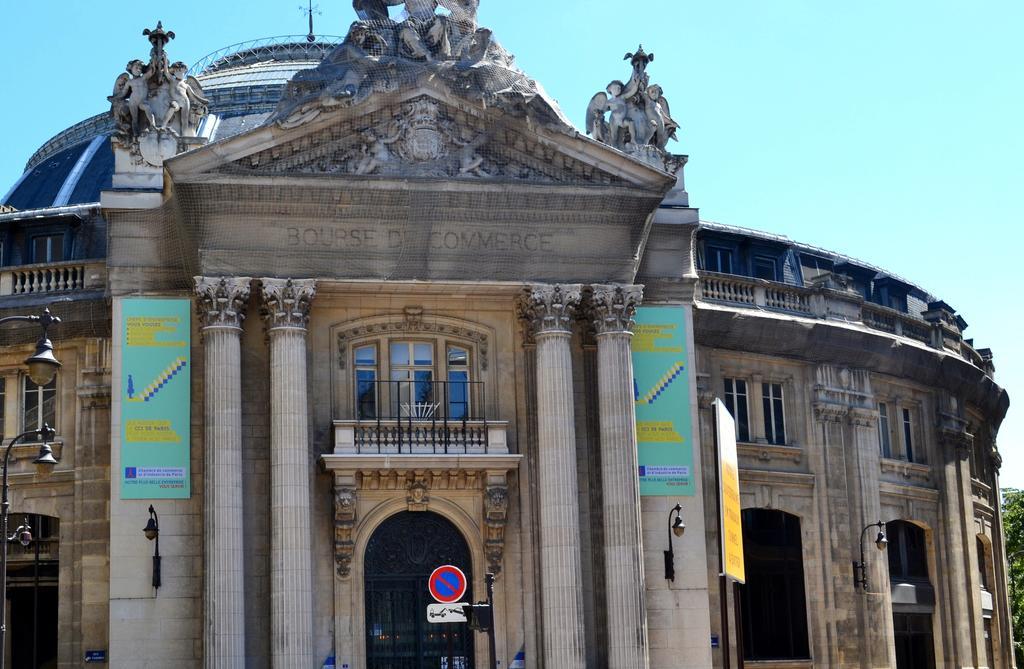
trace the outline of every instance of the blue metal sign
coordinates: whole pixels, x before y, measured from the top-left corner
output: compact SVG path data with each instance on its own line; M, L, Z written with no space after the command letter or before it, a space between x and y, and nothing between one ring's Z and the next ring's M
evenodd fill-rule
M86 650L84 660L87 663L107 663L107 650Z

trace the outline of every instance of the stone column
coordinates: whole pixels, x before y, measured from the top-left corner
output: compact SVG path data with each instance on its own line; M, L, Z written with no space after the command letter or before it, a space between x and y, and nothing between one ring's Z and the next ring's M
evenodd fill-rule
M270 342L271 422L271 652L273 669L307 669L315 664L313 649L312 558L310 547L310 468L308 422L306 331L311 303L315 293L315 281L264 279L261 283L264 316Z
M538 448L540 498L539 502L544 664L548 669L583 669L585 665L577 476L570 322L581 297L581 285L535 285L530 288L520 305L521 314L529 321L536 344Z
M609 669L646 669L648 665L648 641L642 542L631 340L634 313L642 298L643 288L639 286L594 285L590 306L598 344L598 380L606 605L607 613L607 653Z
M204 626L204 666L208 669L228 669L245 665L244 540L243 513L240 334L250 293L251 278L217 278L195 277L195 288L204 346L204 531L205 535Z

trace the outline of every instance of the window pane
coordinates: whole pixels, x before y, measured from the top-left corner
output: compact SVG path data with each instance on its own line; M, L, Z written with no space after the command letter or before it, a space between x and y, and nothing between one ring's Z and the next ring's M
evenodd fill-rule
M50 252L47 262L56 262L63 261L64 257L63 250L63 236L54 236L50 238Z
M468 365L468 351L464 349L454 347L449 349L448 358L448 362L449 366L464 366Z
M357 370L357 401L358 419L377 418L376 405L376 372L371 370Z
M429 343L414 343L414 364L419 365L433 365L433 346Z
M892 458L891 445L891 441L888 412L887 404L881 403L878 405L879 417L879 436L881 453L884 458Z
M776 266L775 260L770 258L759 257L754 260L754 275L756 278L775 281L777 277Z
M915 462L914 451L912 422L911 417L911 412L907 409L903 409L904 445L906 459L911 462Z
M391 343L391 364L406 366L410 364L409 349L409 345L407 342Z
M433 402L433 392L432 371L419 370L415 372L415 380L416 402L420 404L429 404Z
M356 365L376 365L376 346L365 346L356 349L355 356Z
M25 379L24 407L24 429L27 431L39 429L39 396L38 387L31 380Z

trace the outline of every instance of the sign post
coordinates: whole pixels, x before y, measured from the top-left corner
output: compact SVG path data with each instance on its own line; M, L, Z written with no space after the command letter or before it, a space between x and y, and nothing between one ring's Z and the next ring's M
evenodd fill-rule
M735 422L727 408L719 398L714 401L715 429L715 467L719 521L720 562L721 567L720 580L721 635L723 655L723 668L731 668L731 645L729 639L728 598L729 581L739 584L745 583L745 568L743 544L741 502L739 488ZM743 668L741 637L737 641L739 668ZM737 630L741 629L738 597L734 598L737 620Z

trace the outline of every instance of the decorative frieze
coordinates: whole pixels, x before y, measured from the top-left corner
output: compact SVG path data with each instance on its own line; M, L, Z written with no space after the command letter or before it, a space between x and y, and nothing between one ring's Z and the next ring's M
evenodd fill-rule
M643 295L643 286L637 285L593 285L588 295L587 308L589 319L593 321L597 336L616 333L631 333L633 328L636 309L642 301Z
M260 280L262 303L261 313L269 329L282 328L305 328L308 323L311 304L316 292L316 282L313 280L269 279Z
M534 336L557 333L571 333L571 324L582 298L582 286L578 284L535 284L528 287L517 305L520 318L527 324L529 333Z
M197 311L203 328L222 327L240 328L246 316L245 310L249 300L252 279L248 277L206 277L196 276L194 280L197 299Z

